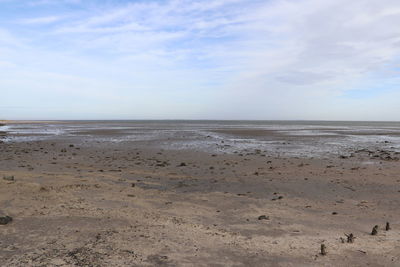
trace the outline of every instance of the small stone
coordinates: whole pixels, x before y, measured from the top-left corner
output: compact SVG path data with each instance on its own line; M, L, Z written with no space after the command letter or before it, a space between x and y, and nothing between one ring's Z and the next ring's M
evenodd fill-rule
M258 218L258 220L269 220L269 216L264 215L260 215Z
M15 181L14 176L3 176L3 179L7 181L14 181L14 179Z
M3 216L5 217L0 217L0 225L5 225L11 222L12 222L13 218L12 220L12 217L8 216Z
M179 164L178 167L188 166L186 164L186 163L183 162Z
M378 225L375 225L372 230L371 235L377 235L378 231Z
M389 222L386 222L385 230L388 231L391 229L390 226Z

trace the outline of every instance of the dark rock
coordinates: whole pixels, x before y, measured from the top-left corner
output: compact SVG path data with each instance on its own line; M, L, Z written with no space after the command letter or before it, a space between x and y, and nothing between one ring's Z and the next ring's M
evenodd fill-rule
M269 216L264 215L260 215L258 218L258 220L269 220Z
M388 231L391 229L390 226L389 222L386 222L385 230Z
M13 218L12 220L12 217L8 216L3 216L5 217L0 217L0 225L5 225L11 222L12 222Z
M188 166L186 164L186 163L183 162L179 164L178 167Z
M371 235L377 235L378 231L378 225L375 225L372 230Z

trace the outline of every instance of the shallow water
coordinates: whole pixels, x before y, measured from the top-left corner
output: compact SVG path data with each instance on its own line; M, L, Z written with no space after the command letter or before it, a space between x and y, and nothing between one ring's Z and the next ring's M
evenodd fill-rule
M200 150L218 153L236 153L251 152L257 149L264 153L279 155L304 156L310 157L331 154L345 154L360 148L379 148L400 151L400 122L339 122L317 121L58 121L56 122L30 123L15 123L0 127L0 131L7 131L7 136L2 140L8 142L25 142L30 141L63 139L67 141L85 143L89 145L101 142L113 142L136 146L145 145L168 149L189 149ZM237 131L247 130L246 134L237 134Z

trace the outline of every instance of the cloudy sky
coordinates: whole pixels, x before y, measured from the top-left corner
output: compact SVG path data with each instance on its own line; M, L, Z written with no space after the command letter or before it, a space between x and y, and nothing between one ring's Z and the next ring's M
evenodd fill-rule
M0 0L0 118L9 119L310 119L332 120L400 120L400 0L390 0L168 0Z

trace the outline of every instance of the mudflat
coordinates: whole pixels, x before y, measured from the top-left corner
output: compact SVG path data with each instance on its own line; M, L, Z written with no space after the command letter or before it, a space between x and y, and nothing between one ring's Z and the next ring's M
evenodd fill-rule
M0 217L9 216L13 220L0 226L0 266L400 266L400 176L399 153L382 147L359 149L345 155L331 154L323 157L283 156L264 149L247 149L219 153L192 148L166 149L163 141L140 142L124 141L119 142L85 141L85 137L70 139L61 135L54 139L48 139L0 143ZM227 134L267 136L258 130L217 130ZM103 129L100 135L114 135L112 131ZM321 254L321 244L326 246L326 255ZM377 234L371 235L374 225L378 225ZM347 242L350 233L354 236L353 242ZM391 229L385 229L388 221ZM219 145L225 140L217 139Z

